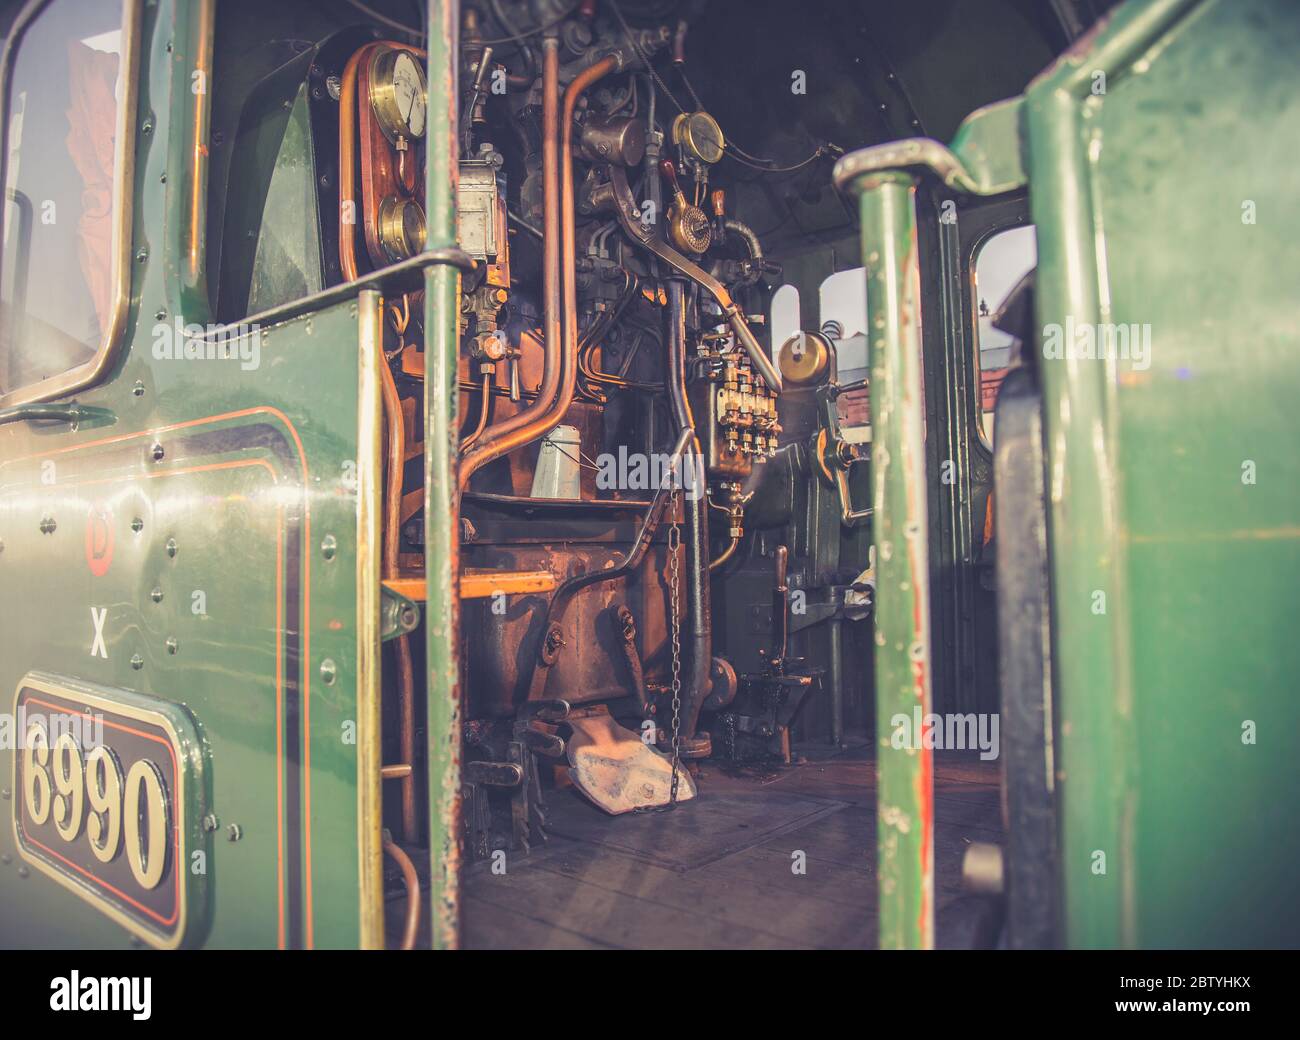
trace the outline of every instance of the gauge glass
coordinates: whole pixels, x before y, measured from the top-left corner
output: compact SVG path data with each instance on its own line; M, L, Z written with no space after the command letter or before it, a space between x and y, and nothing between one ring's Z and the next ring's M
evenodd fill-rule
M681 144L691 156L707 164L717 163L724 156L725 140L720 127L714 118L705 111L679 115L673 126L673 139Z
M724 146L723 138L719 126L711 117L704 113L696 113L690 119L690 135L697 155L705 162L716 163L722 158Z
M424 135L426 118L426 97L425 78L416 60L408 52L402 52L397 55L393 68L393 81L394 97L400 114L412 137L419 138Z

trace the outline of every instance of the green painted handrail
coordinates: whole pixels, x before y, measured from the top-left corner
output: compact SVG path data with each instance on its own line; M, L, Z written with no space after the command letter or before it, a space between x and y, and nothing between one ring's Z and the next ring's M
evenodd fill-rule
M32 421L62 422L77 425L84 423L96 423L111 417L112 413L106 409L82 405L75 403L27 403L0 410L0 425L17 422Z

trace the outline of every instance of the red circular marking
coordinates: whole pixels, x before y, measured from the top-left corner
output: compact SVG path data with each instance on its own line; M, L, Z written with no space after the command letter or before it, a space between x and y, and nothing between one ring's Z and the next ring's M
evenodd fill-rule
M86 560L93 575L100 576L106 575L112 563L114 548L114 534L113 515L110 508L101 504L92 505L87 519L85 541Z

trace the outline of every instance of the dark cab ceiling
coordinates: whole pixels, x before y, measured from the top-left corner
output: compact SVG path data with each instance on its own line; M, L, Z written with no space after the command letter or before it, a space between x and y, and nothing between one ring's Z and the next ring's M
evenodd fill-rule
M686 74L704 106L718 119L728 139L752 156L775 160L778 167L798 165L827 143L845 151L905 136L928 136L947 142L967 114L983 105L1015 95L1109 5L1108 0L698 0L677 5L654 0L620 0L628 20L646 24L685 14L689 20ZM845 236L854 226L847 205L829 186L834 154L828 154L789 173L761 173L728 156L718 168L716 184L729 188L730 206L760 234L770 254L793 254ZM686 82L663 62L666 83L681 104L694 108ZM792 91L796 69L805 73L806 93ZM671 101L660 101L666 117L677 111Z

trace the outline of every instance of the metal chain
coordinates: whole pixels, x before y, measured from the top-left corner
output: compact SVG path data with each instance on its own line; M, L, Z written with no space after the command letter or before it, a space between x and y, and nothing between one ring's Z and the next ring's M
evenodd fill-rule
M672 772L669 808L674 808L677 804L679 780L680 756L681 665L680 572L681 538L680 524L677 517L679 491L673 490L669 505L673 513L668 539L671 618L672 676L671 682L672 702Z

